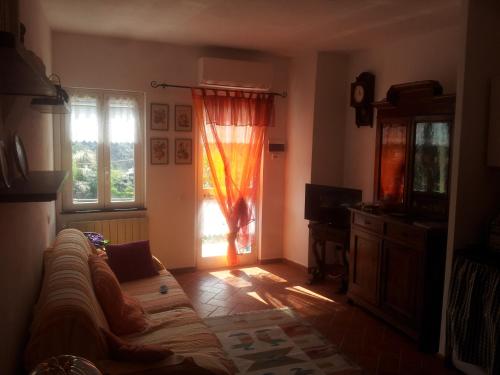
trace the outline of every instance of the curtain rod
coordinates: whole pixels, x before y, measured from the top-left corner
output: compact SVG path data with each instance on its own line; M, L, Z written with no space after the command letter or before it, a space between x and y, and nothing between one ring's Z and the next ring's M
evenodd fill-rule
M229 90L252 94L260 93L278 96L283 98L287 98L287 92L285 91L281 93L274 92L258 91L246 90L235 88L230 88L223 86L206 87L200 86L193 86L179 85L164 83L159 83L156 81L151 81L151 87L156 88L160 87L162 88L166 88L170 87L174 88L195 89L222 90Z

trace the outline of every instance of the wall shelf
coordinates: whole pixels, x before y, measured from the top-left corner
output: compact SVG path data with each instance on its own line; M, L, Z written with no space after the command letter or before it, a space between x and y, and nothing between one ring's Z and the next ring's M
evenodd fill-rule
M48 96L55 97L57 93L54 85L47 77L45 73L45 67L41 59L32 52L26 49L23 44L16 40L15 35L4 31L0 31L0 94L11 95L40 96Z
M57 200L57 194L60 190L68 174L66 171L31 171L26 182L22 177L16 179L12 182L12 186L8 189L4 187L0 188L0 202L47 202Z

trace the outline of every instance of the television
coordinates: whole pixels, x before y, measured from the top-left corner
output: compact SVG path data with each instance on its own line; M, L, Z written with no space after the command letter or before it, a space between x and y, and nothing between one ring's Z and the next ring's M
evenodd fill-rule
M362 201L362 191L357 189L319 185L315 184L306 184L305 191L305 219L311 221L325 223L343 227L349 225L349 218L350 214L348 208Z

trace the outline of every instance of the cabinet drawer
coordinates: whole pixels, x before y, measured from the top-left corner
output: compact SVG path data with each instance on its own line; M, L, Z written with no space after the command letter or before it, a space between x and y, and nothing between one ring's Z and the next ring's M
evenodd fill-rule
M357 213L354 213L353 223L373 232L382 234L383 232L383 223L384 222L379 219L369 216Z
M425 245L426 237L426 233L425 229L405 224L393 223L387 223L386 228L386 235L391 238L402 241L409 245L412 245L418 247L422 247Z

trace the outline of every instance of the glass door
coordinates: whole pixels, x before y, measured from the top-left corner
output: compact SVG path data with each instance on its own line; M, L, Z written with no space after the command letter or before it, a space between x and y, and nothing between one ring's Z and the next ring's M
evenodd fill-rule
M227 223L218 203L206 153L203 146L200 141L198 155L200 155L198 174L199 187L198 188L198 260L197 264L198 268L212 268L223 267L227 265L226 258L228 243L227 237L229 232ZM256 229L257 208L253 206L253 219L248 226L248 232L250 239L244 247L237 239L236 243L239 265L247 265L255 263L257 260ZM230 147L238 147L236 144Z
M381 127L380 142L379 172L378 195L378 200L383 201L386 206L397 207L402 207L405 203L405 188L407 181L407 172L406 168L407 162L407 122L395 120L383 123Z
M444 218L447 216L448 200L448 188L450 156L450 128L451 122L448 118L432 120L432 119L416 121L415 128L413 145L414 149L413 158L413 179L411 195L411 209L416 213L424 213L428 216L432 216Z

